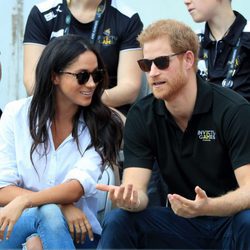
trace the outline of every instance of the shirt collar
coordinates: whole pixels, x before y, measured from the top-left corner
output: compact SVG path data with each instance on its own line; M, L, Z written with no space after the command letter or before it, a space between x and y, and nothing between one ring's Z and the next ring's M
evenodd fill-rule
M212 89L210 83L207 82L197 75L197 94L193 115L205 113L209 111L212 105Z
M236 18L231 27L228 34L223 38L223 40L232 46L236 46L236 44L247 22L247 21L241 14L236 11L234 11ZM210 29L208 25L208 23L206 23L205 28L204 38L202 42L202 47L204 48L208 48L209 45L213 42L210 38Z

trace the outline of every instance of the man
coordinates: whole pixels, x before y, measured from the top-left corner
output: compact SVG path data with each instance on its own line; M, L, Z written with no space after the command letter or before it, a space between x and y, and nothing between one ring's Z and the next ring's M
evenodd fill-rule
M144 53L144 59L138 61L142 70L147 72L147 78L153 94L146 97L133 106L128 115L125 128L124 141L125 167L122 185L118 187L112 186L98 185L97 188L109 192L109 196L113 203L120 208L112 211L104 220L103 232L99 248L106 249L124 248L172 249L250 249L250 173L250 106L244 98L232 91L213 84L209 84L196 76L196 66L198 54L198 40L196 34L184 24L173 20L162 20L152 24L138 37ZM147 185L150 178L152 166L156 158L164 180L168 185L168 207L156 207L148 208Z
M201 48L199 55L200 60L198 65L200 75L214 83L232 89L250 101L250 27L245 18L241 14L236 11L233 11L231 4L231 0L184 0L185 3L190 14L195 22L206 22L205 29L198 34Z

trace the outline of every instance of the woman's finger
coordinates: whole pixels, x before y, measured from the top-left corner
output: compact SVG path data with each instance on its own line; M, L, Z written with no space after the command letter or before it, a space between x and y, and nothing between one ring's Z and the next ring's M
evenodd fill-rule
M88 234L90 240L93 241L94 239L94 237L91 225L90 224L86 218L84 220L84 224Z
M75 232L75 239L76 243L80 243L81 239L81 230L80 226L78 222L76 222L75 224L74 222Z
M81 240L82 245L83 244L85 240L87 232L87 230L85 226L84 222L81 222L80 224L81 234L81 238L80 236Z
M73 223L69 222L68 221L68 225L69 229L72 239L74 239L74 227Z

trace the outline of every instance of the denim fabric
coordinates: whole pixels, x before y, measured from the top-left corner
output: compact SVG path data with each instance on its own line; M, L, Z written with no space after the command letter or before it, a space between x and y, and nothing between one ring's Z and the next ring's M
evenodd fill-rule
M99 244L98 249L138 249L142 248L147 249L217 249L240 250L250 249L250 210L243 211L232 217L200 217L188 219L175 215L170 208L158 207L152 207L141 212L135 213L128 212L121 209L117 209L110 212L104 220L103 231L101 239Z
M49 205L44 205L40 207L31 208L25 210L14 226L12 233L9 240L0 241L0 249L22 249L22 244L26 242L26 239L33 234L37 234L40 238L42 242L44 249L74 249L76 248L69 232L68 226L60 209L57 205L51 204ZM86 240L87 244L82 245L78 244L80 248L90 248L91 244L94 249L99 241L98 236L97 236L94 242L90 242L90 240Z

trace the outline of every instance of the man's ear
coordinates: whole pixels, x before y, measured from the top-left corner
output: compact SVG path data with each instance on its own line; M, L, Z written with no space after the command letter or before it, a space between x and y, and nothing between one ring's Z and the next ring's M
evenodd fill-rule
M188 69L193 68L194 64L194 55L192 51L188 50L185 54L184 56L184 60L186 69Z

